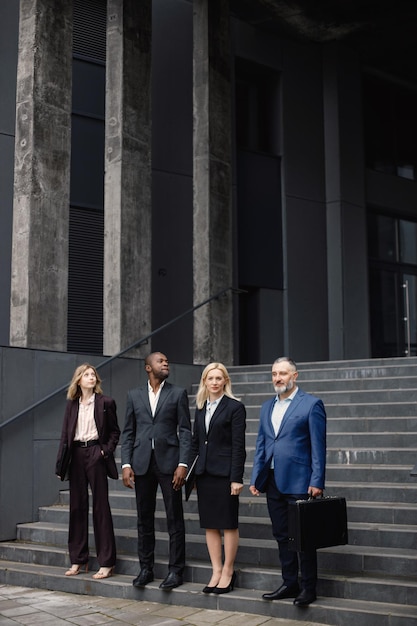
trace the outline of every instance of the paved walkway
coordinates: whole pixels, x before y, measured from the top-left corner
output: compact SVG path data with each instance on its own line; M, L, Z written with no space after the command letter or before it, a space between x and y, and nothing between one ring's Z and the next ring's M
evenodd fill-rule
M63 626L69 624L83 626L105 625L120 626L260 626L321 626L311 622L281 619L242 613L199 609L191 607L176 606L140 601L82 595L5 585L0 585L0 626L16 626L16 624L31 626L41 625L50 626Z

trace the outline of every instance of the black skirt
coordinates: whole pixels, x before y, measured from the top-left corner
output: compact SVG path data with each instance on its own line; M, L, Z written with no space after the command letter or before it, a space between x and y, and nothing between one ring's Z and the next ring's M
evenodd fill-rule
M238 519L239 497L230 495L231 482L229 478L213 476L206 473L196 477L199 517L200 515L200 527L207 529L234 529L238 528Z

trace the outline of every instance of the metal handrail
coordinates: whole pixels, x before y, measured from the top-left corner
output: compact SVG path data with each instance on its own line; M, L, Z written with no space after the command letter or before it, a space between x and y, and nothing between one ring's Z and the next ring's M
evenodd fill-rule
M216 294L210 297L167 322L144 337L136 341L116 354L107 358L99 364L94 366L97 370L107 365L116 359L119 358L131 350L145 343L156 334L160 332L186 316L212 301L218 299L230 291L241 294L242 290L231 287L227 287ZM68 388L69 383L66 383L52 392L0 424L0 430L5 427L16 421L23 416L46 402Z

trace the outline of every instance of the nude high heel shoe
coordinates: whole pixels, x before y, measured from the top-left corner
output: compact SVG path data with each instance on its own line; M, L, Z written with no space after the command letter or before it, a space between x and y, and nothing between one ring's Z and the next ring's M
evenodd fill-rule
M85 573L88 573L88 563L84 563L86 564L72 564L70 569L69 569L65 572L65 576L73 576L77 575L82 572L80 571L85 571Z
M99 580L108 578L112 576L113 574L114 566L112 567L100 567L99 571L92 576L93 579Z

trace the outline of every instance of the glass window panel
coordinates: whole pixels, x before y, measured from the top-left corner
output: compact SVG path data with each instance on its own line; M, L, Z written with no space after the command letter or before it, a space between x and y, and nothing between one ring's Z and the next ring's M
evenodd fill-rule
M369 218L368 239L369 237L369 254L371 258L386 261L397 262L397 255L396 219L387 216L371 214Z
M398 303L397 276L395 273L376 270L370 270L371 318L372 357L403 356L404 354L400 346L399 333L401 328L400 315L398 308Z
M404 220L399 220L400 257L400 262L416 265L417 263L417 223Z

